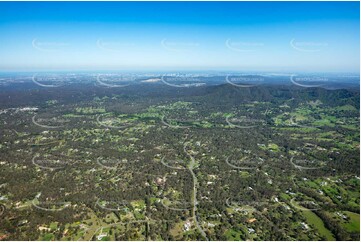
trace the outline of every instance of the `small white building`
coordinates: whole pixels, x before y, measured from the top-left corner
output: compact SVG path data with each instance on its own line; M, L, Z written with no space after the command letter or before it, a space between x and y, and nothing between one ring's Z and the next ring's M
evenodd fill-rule
M309 227L305 222L301 222L301 225L303 229L308 230L309 228Z
M191 228L191 222L188 220L187 220L184 225L184 231L189 231Z
M252 228L248 228L248 232L251 234L255 232L256 231Z

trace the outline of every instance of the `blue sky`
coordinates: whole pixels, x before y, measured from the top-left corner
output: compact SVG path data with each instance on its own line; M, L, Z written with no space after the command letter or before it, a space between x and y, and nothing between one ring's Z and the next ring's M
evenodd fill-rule
M0 2L0 54L0 70L5 71L74 70L225 70L295 72L359 72L360 58L359 2L178 2L8 2Z

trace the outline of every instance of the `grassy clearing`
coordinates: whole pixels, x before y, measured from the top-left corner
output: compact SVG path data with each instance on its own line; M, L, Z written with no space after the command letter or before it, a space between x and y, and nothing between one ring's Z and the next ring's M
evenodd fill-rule
M228 231L227 229L225 233L224 233L227 238L227 240L234 241L240 241L241 239L242 232L241 231L237 231L233 229L228 229Z
M336 110L339 111L357 111L357 108L353 107L355 106L349 105L346 105L342 106L336 107Z
M309 210L302 210L302 212L308 224L313 225L318 231L320 235L325 236L325 238L329 241L334 241L335 239L334 235L325 227L323 222L316 214Z
M343 226L348 232L353 233L359 233L360 231L360 216L359 214L347 211L342 212L347 215L350 219L348 222L342 224Z

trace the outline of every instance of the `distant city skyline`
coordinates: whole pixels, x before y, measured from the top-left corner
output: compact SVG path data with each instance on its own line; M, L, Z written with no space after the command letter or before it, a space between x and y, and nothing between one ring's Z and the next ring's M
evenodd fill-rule
M0 2L1 13L0 18L0 71L59 71L64 70L73 71L112 70L126 71L189 70L220 71L224 70L243 71L294 72L359 72L360 60L360 25L359 2L169 2Z

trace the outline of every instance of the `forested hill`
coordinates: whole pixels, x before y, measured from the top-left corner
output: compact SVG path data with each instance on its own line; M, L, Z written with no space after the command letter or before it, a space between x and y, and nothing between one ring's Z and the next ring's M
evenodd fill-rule
M328 90L320 87L310 88L297 87L293 86L273 85L266 85L243 88L234 86L228 84L206 87L206 94L203 98L208 102L219 102L225 103L230 102L235 104L250 101L260 101L275 102L278 100L282 100L295 99L300 102L305 101L314 101L319 100L323 103L326 103L331 106L345 105L349 104L359 108L360 98L359 90L357 89L348 90L344 89L332 90Z
M8 88L7 92L3 89L0 93L0 104L2 108L15 107L25 105L37 105L47 100L55 99L61 102L67 103L87 100L91 100L95 97L104 97L121 96L125 98L133 99L139 97L155 100L176 99L185 99L190 98L214 104L221 103L234 105L249 101L278 102L290 99L294 99L298 102L302 102L303 100L312 101L318 100L331 106L345 105L349 104L359 108L359 89L347 89L328 90L321 87L310 88L306 88L295 86L273 84L275 85L262 85L250 87L239 87L227 84L193 87L184 87L180 88L168 86L163 84L139 84L118 88L107 88L95 86L92 84L72 84L64 86L53 88L34 87L30 88L27 84L26 88Z

